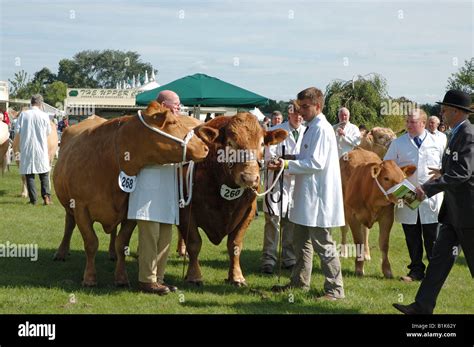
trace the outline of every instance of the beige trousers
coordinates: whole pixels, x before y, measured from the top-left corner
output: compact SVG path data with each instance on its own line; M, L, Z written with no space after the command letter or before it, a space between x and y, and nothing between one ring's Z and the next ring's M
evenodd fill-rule
M294 223L290 222L287 216L280 220L280 216L274 215L273 216L266 212L265 214L264 237L262 259L262 266L266 265L277 266L278 255L279 235L280 224L281 222L282 234L282 265L286 267L294 265L296 261L293 246Z
M139 245L138 249L139 255L139 282L150 283L157 282L161 284L163 283L166 264L167 262L172 236L172 225L163 223L147 221L137 220L139 231Z
M322 272L325 277L324 288L325 293L333 296L337 298L344 298L344 294L343 281L340 262L337 252L328 252L328 250L334 249L335 245L328 228L311 227L295 224L293 239L293 244L296 256L296 262L291 275L291 285L297 287L309 290L313 263L313 251L316 251L320 259Z

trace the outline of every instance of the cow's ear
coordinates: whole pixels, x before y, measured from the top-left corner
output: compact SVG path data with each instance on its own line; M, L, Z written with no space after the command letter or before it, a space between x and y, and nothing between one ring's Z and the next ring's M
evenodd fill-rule
M417 168L413 165L408 165L400 168L404 173L406 177L413 175Z
M215 141L219 134L219 131L215 129L208 126L200 126L196 128L196 130L198 137L202 139L205 143L209 145Z
M142 112L144 115L151 116L155 114L160 113L164 111L164 107L154 100L155 101L150 102L146 109Z
M374 178L378 177L381 171L381 165L379 164L375 164L370 167L371 176Z
M278 129L271 131L267 131L265 134L264 141L265 145L274 145L279 143L283 141L287 138L288 134L288 132L283 129Z

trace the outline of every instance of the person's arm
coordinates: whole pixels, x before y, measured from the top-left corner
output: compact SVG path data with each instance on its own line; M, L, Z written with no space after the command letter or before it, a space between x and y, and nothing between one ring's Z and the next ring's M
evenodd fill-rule
M333 132L329 133L328 130L320 129L318 133L314 134L311 140L311 145L314 149L314 150L311 156L306 158L301 158L301 155L296 155L296 160L291 160L287 162L288 170L289 174L312 174L320 171L324 169L330 154L330 148L331 142L329 136L335 136Z
M441 176L433 180L427 182L421 186L426 195L430 197L440 192L450 190L469 180L472 176L474 164L474 140L472 134L466 134L462 141L459 151L454 151L450 154L457 157L452 159L449 171L442 170Z
M347 143L351 146L354 147L360 144L361 138L360 132L356 126L352 127L353 126L349 127L345 133L345 136L341 136L342 140L343 141Z

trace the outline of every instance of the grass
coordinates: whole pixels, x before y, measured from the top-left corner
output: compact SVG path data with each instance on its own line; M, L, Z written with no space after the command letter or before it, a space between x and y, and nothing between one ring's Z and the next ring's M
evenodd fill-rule
M82 239L77 229L74 233L71 246L71 253L66 262L54 262L52 258L62 238L63 230L64 210L55 197L53 206L34 206L26 205L27 200L19 197L20 179L17 166L13 166L0 181L0 243L38 244L38 260L33 262L28 258L0 258L0 313L6 314L73 313L105 313L122 314L126 313L211 314L277 314L281 313L298 314L336 313L341 314L369 314L396 313L391 304L400 300L407 304L413 301L419 283L405 284L396 279L383 279L380 267L380 253L377 247L378 229L374 227L370 239L372 260L366 263L365 278L354 277L354 259L341 259L346 293L346 299L338 302L317 302L314 298L322 290L323 278L320 270L319 259L315 256L311 291L307 293L296 290L290 293L275 294L270 291L271 286L277 283L277 276L264 275L259 272L263 232L263 213L252 223L247 233L241 258L242 268L248 284L248 288L238 288L224 283L228 269L228 260L225 242L218 246L213 246L205 236L200 257L205 286L195 287L182 282L182 260L175 255L176 238L175 234L166 273L167 281L179 286L181 291L162 297L137 292L138 265L135 258L127 256L127 268L131 284L131 289L120 289L113 286L114 263L108 259L108 237L96 223L96 228L100 243L96 263L99 285L95 288L82 288L81 283L85 260ZM439 297L436 313L474 313L474 299L471 280L463 254L458 259ZM405 274L409 258L401 227L397 223L391 233L390 257L395 277ZM136 230L131 240L131 249L136 251L137 243ZM289 272L283 270L281 283L287 283ZM333 235L336 240L340 241L340 231L334 230Z

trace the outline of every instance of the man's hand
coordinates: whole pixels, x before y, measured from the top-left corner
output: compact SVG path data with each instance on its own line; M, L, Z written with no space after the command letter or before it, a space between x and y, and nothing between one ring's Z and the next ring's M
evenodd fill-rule
M415 194L416 192L416 196L419 201L423 201L426 197L426 195L421 186L417 187L416 186Z
M340 128L338 128L337 131L338 135L341 136L345 136L345 134L344 129Z
M284 161L281 159L275 159L271 161L269 161L267 167L268 169L273 171L278 170L280 170L283 165L284 165Z
M431 170L427 173L433 176L430 177L430 181L438 178L441 177L441 170L436 168L432 168L428 167L428 169Z

